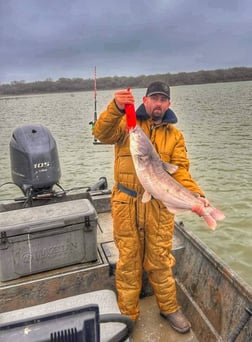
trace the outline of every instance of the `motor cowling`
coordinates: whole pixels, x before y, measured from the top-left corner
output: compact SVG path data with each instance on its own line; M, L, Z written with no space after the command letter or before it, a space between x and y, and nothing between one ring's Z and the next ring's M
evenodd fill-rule
M11 170L13 182L19 186L25 194L30 190L38 192L50 192L53 186L58 183L61 175L60 165L58 155L57 146L55 141L49 130L44 126L37 124L30 124L17 127L13 132L10 143L10 154Z

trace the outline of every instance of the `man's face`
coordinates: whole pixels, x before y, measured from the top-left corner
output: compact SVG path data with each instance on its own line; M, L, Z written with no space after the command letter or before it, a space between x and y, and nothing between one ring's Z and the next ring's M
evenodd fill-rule
M156 94L149 96L145 96L143 99L144 106L147 113L152 119L153 121L158 123L161 122L165 112L169 108L170 104L170 100L165 96L161 94Z

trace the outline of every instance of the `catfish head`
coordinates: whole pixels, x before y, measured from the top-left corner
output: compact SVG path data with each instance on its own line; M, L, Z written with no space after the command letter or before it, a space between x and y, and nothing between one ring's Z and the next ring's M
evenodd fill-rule
M171 174L177 170L177 166L162 162L158 154L150 140L139 125L129 131L130 137L130 146L131 156L132 156L136 171L141 171L146 168L150 167L152 168L161 164L163 168Z

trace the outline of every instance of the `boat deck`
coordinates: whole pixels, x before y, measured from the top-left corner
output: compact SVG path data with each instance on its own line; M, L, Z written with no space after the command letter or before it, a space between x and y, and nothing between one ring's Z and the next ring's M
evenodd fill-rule
M148 296L140 300L140 309L141 311L139 319L135 327L133 337L134 337L134 341L139 342L145 341L146 342L157 342L155 341L164 342L197 342L198 340L192 328L189 333L184 334L180 334L173 330L165 320L159 315L159 311L154 296Z
M36 317L49 315L53 313L55 315L63 310L69 309L76 311L76 308L81 307L88 303L99 304L101 318L103 314L115 314L119 313L119 309L116 303L116 299L108 289L99 291L62 299L49 303L42 304L27 308L12 311L0 314L0 324L6 324L11 325L11 323L24 319L31 322ZM197 342L198 340L192 331L185 334L179 334L174 331L164 319L160 317L153 295L140 300L141 315L135 326L133 334L133 341L140 342L187 342ZM105 324L101 323L101 342L109 342L113 335L117 333L124 328L121 323L112 322ZM12 331L8 330L0 332L0 341L8 341L16 338L20 341L26 341L26 337L19 335L27 328L16 328ZM33 333L38 334L43 328L35 322L34 326L30 324L29 329L29 333ZM78 326L80 319L76 319L75 325ZM65 321L64 329L68 328ZM55 324L57 327L57 320Z
M149 285L145 273L143 281L144 289L141 294L140 305L140 317L135 327L134 334L134 341L161 341L168 342L197 341L220 342L227 341L230 336L244 320L245 314L247 318L244 325L240 332L236 342L250 342L252 334L251 314L252 294L252 289L245 283L193 234L184 227L182 222L175 225L175 236L173 242L173 253L177 261L173 271L176 279L178 301L192 325L192 331L184 335L176 333L160 315L152 290ZM115 268L118 257L118 253L113 241L112 230L112 222L110 210L110 194L99 194L92 196L92 201L99 215L97 235L98 243L98 257L96 261L68 266L22 277L13 280L0 282L0 325L3 318L25 308L28 310L35 306L48 304L49 306L57 300L63 300L67 298L105 289L116 291L114 278ZM0 211L13 210L20 208L20 204L0 206ZM61 201L88 198L87 194L82 194L76 198L68 196Z
M29 307L48 304L52 304L54 300L60 300L73 295L77 296L81 293L99 290L106 288L115 290L114 285L114 274L116 262L118 258L118 252L113 242L112 227L112 220L110 212L99 212L97 237L98 243L99 259L95 262L70 266L59 269L32 275L9 281L0 282L0 302L1 306L0 323L8 317L12 317L16 311L21 318L23 316L22 309L25 313ZM140 299L140 308L141 312L140 317L135 326L134 333L134 341L167 341L169 342L198 341L196 337L192 331L186 334L179 334L173 330L165 320L159 315L159 311L154 297L151 291L147 289L147 297ZM179 240L175 238L173 243L175 252L179 253L183 248ZM109 279L107 274L110 274Z

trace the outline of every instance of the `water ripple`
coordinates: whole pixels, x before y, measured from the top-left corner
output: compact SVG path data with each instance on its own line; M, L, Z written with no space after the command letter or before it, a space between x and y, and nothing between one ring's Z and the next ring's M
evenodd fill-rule
M188 154L191 164L191 172L211 202L225 212L226 219L218 224L216 231L212 233L207 227L203 220L190 213L178 214L178 219L184 221L186 226L196 234L228 264L247 281L252 285L252 270L251 259L252 237L251 221L252 193L252 154L251 150L252 130L251 82L237 82L233 83L172 87L172 107L179 119L177 126L183 131L187 144ZM9 156L9 142L13 129L19 125L31 123L41 123L49 128L57 142L62 173L61 183L65 189L76 186L88 186L95 183L101 176L106 176L111 187L113 183L113 146L93 145L93 139L89 122L93 120L94 106L93 92L8 97L0 98L1 159L0 170L0 185L11 180ZM98 91L98 112L106 108L113 95L114 91ZM6 185L0 189L0 198L13 197L19 195L15 186ZM144 89L133 90L136 98L136 103L140 104L145 91Z

